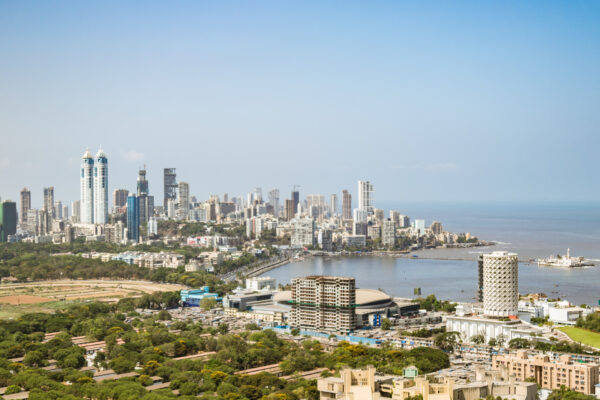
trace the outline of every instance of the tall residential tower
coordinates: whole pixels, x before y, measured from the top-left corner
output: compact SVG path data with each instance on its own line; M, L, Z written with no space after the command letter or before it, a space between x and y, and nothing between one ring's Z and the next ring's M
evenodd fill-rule
M495 251L491 253L483 255L483 302L484 314L497 317L506 317L510 315L518 315L518 302L519 298L518 289L518 258L517 254L504 251Z
M370 215L374 214L373 213L373 200L372 196L373 192L373 185L368 181L358 181L358 209L365 211Z
M94 210L93 221L97 224L106 224L108 221L108 162L105 153L100 149L96 155L94 169L94 195L93 193Z
M175 168L164 168L164 200L163 205L165 209L168 209L168 199L175 201L176 197L177 189L176 172Z
M23 225L27 223L28 212L31 208L31 193L29 189L25 188L20 191L20 206L19 223Z
M80 191L80 222L83 224L94 224L94 160L90 152L86 151L83 156L81 164Z

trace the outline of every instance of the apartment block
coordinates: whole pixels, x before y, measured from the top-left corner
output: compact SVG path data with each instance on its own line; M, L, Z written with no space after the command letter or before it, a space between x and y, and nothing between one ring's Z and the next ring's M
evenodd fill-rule
M355 279L350 277L316 276L308 276L304 278L296 278L292 280L290 326L308 330L338 332L348 333L354 330L356 326L356 292Z
M529 358L526 350L518 351L516 355L494 355L492 361L492 366L499 369L503 367L507 368L510 375L514 376L519 380L525 380L529 378L534 378L536 382L543 388L551 390L558 389L563 385L579 392L590 395L595 393L595 385L599 383L599 369L597 364L576 363L572 362L571 357L567 354L560 356L559 361L551 361L549 356L545 355L539 355Z

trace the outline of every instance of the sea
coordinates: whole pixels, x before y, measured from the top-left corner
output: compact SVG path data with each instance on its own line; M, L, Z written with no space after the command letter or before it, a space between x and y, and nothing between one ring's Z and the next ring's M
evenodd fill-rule
M554 202L468 203L428 202L381 205L380 208L397 210L413 219L425 219L427 227L434 221L440 221L447 232L468 232L483 240L497 242L494 246L459 249L432 249L413 252L407 257L377 257L365 255L342 257L311 257L288 264L264 274L272 277L282 284L289 283L292 278L314 274L345 276L355 276L358 287L380 289L393 296L409 298L414 296L414 288L420 288L422 295L434 294L441 299L465 302L473 301L477 286L477 258L480 253L502 250L519 253L519 290L521 294L532 293L545 293L548 297L566 299L575 304L600 305L600 204L589 202ZM583 256L598 266L566 269L539 266L529 260L559 254L566 254L568 247L572 256Z

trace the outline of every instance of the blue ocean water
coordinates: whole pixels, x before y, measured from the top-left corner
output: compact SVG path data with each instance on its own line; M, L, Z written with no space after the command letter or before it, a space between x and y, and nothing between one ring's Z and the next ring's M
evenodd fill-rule
M483 239L497 241L498 245L485 248L477 248L449 250L428 250L416 252L420 259L379 257L311 258L270 271L266 274L277 279L278 283L289 283L292 277L314 274L356 276L358 286L365 288L380 288L394 296L411 297L415 287L421 287L423 294L434 293L440 298L462 301L471 301L476 290L477 272L476 258L480 252L489 252L495 250L506 250L518 253L522 261L555 254L565 254L568 247L573 255L598 261L598 267L567 269L549 268L521 262L519 269L519 291L524 294L542 292L552 297L565 298L576 304L597 304L600 297L600 206L590 203L408 203L392 205L377 205L385 210L393 209L415 218L425 219L427 225L436 220L441 222L446 230L454 232L469 232Z

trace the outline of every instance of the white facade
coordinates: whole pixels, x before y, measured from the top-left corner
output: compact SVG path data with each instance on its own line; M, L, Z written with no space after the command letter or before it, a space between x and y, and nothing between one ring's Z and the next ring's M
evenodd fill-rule
M312 246L314 243L314 236L315 226L313 218L300 218L292 220L293 231L291 238L291 247L296 247Z
M156 218L154 217L150 217L147 224L147 232L149 236L152 235L158 235L158 222Z
M368 212L362 209L358 208L353 210L353 219L355 223L367 223L368 217Z
M167 210L166 210L168 218L173 219L175 218L175 200L170 198L167 201Z
M274 278L266 277L255 277L251 278L246 278L246 289L254 291L272 290L276 290L276 281Z
M80 188L80 222L84 224L94 224L94 160L88 150L82 157L81 165Z
M415 219L413 225L413 229L415 234L420 237L421 235L422 237L425 233L425 220L421 219Z
M106 224L108 221L108 164L106 154L100 149L96 155L94 167L94 176L93 183L94 181L93 198L94 208L93 221L97 224Z
M342 242L348 246L349 247L364 247L366 244L366 236L364 235L351 235L345 234L344 236L343 234Z
M538 333L539 329L528 326L518 320L514 321L504 321L496 319L464 316L448 316L446 319L446 331L451 332L458 332L464 342L471 342L473 337L477 335L483 335L487 344L492 339L502 339L504 346L511 340L517 338L531 338L532 333Z
M396 223L392 220L386 220L383 222L382 237L382 243L384 246L393 247L396 241Z
M358 208L367 212L369 215L373 213L373 200L372 196L373 192L373 185L368 181L358 181Z
M556 323L571 325L575 325L578 318L582 317L591 312L591 310L578 307L569 306L563 307L550 306L548 309L549 313L549 321Z
M518 314L518 258L517 254L503 251L496 251L489 254L483 254L483 292L484 314L491 316L502 317Z

